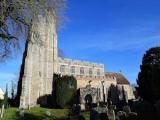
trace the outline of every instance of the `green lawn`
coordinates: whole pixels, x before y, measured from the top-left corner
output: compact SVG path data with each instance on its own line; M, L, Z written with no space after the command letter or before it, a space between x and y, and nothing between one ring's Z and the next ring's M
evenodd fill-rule
M50 109L35 107L36 108L31 108L31 110L25 110L24 119L25 120L65 120L67 118L69 111L68 109ZM18 108L8 108L10 109L6 109L4 112L4 115L2 119L0 119L1 120L21 120L21 118L19 116L19 112ZM86 120L89 120L89 112L84 112L80 113L83 114L85 116ZM47 110L50 114L51 112L51 114L49 117L46 113Z
M11 109L4 110L4 114L3 118L0 118L0 120L19 120L18 116L17 118L18 109L16 108L9 108Z

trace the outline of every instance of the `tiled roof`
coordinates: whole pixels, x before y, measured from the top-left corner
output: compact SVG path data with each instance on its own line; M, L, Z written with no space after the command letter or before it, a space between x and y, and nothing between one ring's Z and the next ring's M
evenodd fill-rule
M107 77L112 78L114 78L115 77L117 81L117 84L130 84L128 80L127 80L123 74L119 73L108 72L106 73L105 74L106 79Z

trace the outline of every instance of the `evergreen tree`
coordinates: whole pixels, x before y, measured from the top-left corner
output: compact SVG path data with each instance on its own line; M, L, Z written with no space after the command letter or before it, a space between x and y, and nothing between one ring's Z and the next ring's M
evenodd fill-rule
M138 93L143 99L148 101L152 103L157 102L155 101L160 100L160 47L156 47L149 49L144 56L142 61L142 65L140 67L141 71L139 72L138 77L137 83L138 85L137 89Z
M108 97L107 98L111 100L113 103L113 104L117 104L119 101L119 93L118 86L115 86L114 84L110 84L112 85L109 87L108 93Z
M76 96L77 87L77 83L76 79L72 76L63 76L61 77L60 75L54 74L54 83L53 83L55 88L53 96L55 100L57 105L62 108L69 107L75 102Z
M13 81L12 82L11 86L12 84L11 89L11 99L13 100L15 97L15 93L14 89L15 89Z

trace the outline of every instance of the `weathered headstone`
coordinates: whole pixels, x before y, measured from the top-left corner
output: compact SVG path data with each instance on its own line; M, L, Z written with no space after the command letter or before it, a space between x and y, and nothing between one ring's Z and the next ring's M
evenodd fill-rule
M1 112L1 119L3 117L4 111L4 105L2 105Z
M128 117L131 112L131 110L129 106L125 106L124 105L123 110L126 114Z
M108 111L108 116L109 120L115 120L116 118L114 110L110 109Z
M79 105L81 106L81 111L85 111L85 105L83 104Z
M68 117L68 120L85 120L85 119L81 114L80 116L81 106L79 105L74 104L71 110L71 112Z
M108 110L107 106L100 106L93 108L90 112L90 120L109 120L108 117Z
M25 108L21 107L19 109L19 114L21 118L24 118L24 109Z

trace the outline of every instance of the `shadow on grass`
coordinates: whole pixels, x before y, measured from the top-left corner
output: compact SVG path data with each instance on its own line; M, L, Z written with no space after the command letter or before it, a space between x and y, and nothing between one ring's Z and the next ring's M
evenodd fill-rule
M67 118L56 118L55 116L51 115L49 116L45 114L37 115L30 113L25 113L24 117L25 118L21 120L64 120Z

